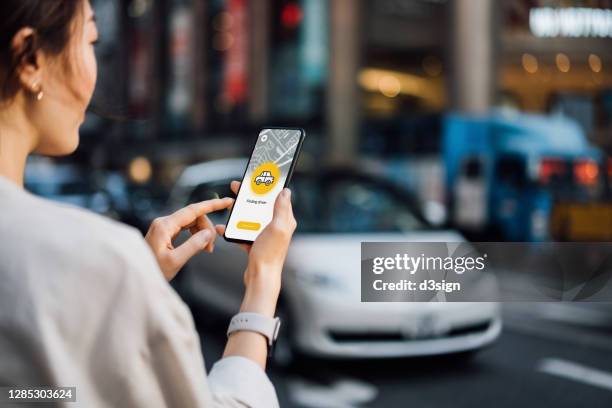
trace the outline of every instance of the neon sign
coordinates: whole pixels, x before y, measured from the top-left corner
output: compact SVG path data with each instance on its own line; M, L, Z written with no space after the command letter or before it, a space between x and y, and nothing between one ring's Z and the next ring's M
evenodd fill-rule
M594 8L571 7L565 8L557 8L544 7L530 9L529 22L531 32L537 37L551 38L552 37L587 37L608 38L612 37L612 10L608 9Z

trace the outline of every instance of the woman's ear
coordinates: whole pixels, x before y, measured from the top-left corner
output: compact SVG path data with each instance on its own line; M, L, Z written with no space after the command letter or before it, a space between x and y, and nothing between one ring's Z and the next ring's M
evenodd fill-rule
M15 34L11 42L12 54L16 60L16 67L15 74L22 87L32 93L39 93L43 85L44 55L36 45L37 38L35 30L30 27L24 27Z

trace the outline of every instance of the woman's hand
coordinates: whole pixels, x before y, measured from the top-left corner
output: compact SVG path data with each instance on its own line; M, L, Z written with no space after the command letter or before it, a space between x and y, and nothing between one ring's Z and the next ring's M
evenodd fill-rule
M235 201L231 198L209 200L192 204L185 207L168 216L156 218L152 223L146 235L145 239L151 248L164 275L168 281L172 279L180 269L188 260L199 252L205 250L212 252L214 248L214 243L216 238L215 229L213 225L205 214L229 208ZM184 229L188 229L192 236L182 244L175 248L172 241Z
M280 291L282 270L292 236L297 225L292 211L291 198L291 191L286 188L278 196L275 203L273 217L271 221L261 233L252 245L241 245L247 250L249 257L247 268L244 275L244 282L246 289L245 296L241 310L261 313L273 316ZM234 181L230 184L232 191L236 194L240 186L240 182ZM217 232L221 235L225 232L225 225L216 225Z
M270 317L274 316L280 290L282 269L291 239L297 224L292 212L291 199L291 193L289 189L283 189L276 199L272 221L264 229L252 245L242 245L249 254L248 264L244 275L245 293L240 309L241 312L252 312L262 314ZM223 356L241 356L252 360L265 369L267 352L267 341L265 337L257 333L246 331L233 332L228 339ZM236 195L240 186L240 182L234 181L230 184L232 190ZM225 231L225 225L216 225L217 232L222 235Z

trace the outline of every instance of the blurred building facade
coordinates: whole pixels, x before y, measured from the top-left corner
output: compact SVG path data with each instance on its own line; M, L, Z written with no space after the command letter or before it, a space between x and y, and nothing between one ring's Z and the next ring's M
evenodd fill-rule
M610 150L612 139L612 38L612 2L608 0L578 1L514 1L506 1L502 24L500 61L498 75L499 103L528 111L558 113L566 115L578 121L592 141Z
M105 116L130 119L119 124L92 115L85 128L84 144L115 153L106 156L121 163L138 151L160 159L195 161L215 156L245 153L254 131L264 124L302 126L312 135L311 149L333 161L351 158L359 154L400 155L438 152L441 120L449 110L477 115L497 106L533 112L561 113L578 121L593 141L609 149L612 117L612 5L610 1L486 0L264 0L95 0L100 27L100 85L93 102Z

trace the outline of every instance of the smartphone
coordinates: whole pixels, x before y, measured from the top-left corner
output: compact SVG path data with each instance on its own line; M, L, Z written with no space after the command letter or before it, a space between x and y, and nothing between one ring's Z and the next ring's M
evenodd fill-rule
M284 128L266 127L260 131L243 176L241 185L227 222L224 237L227 241L242 243L252 243L272 219L275 201L279 193L288 185L305 137L305 130L298 128Z

